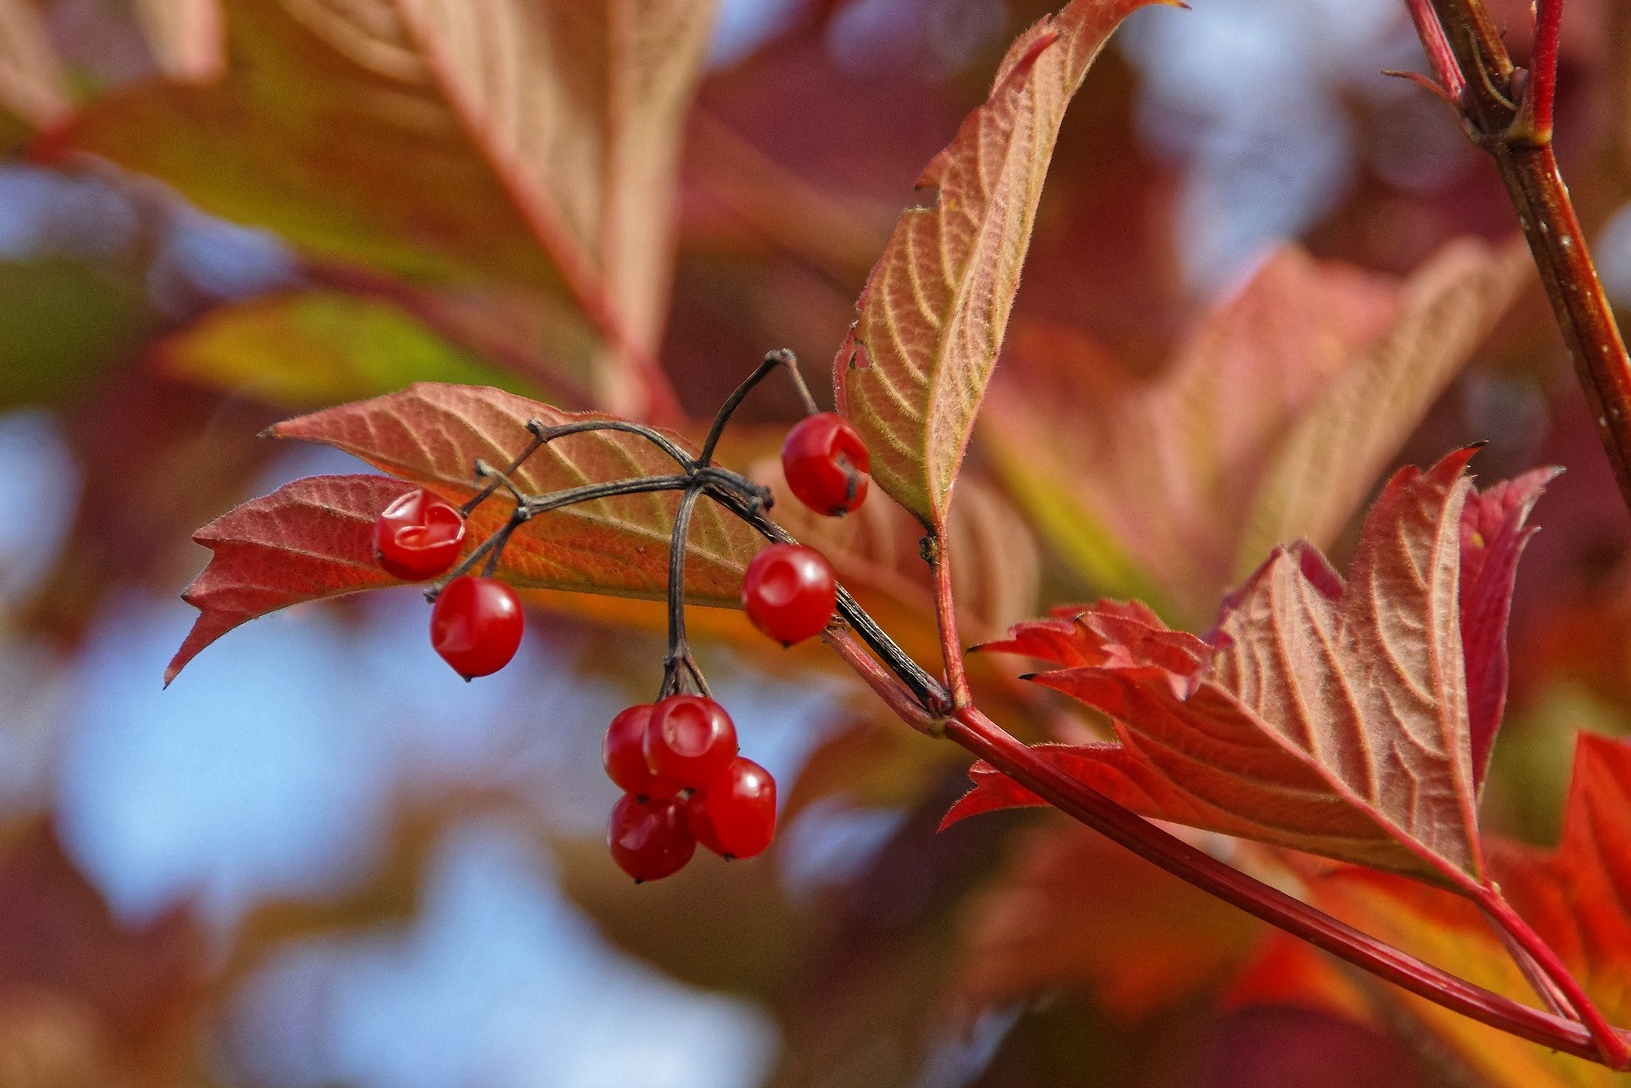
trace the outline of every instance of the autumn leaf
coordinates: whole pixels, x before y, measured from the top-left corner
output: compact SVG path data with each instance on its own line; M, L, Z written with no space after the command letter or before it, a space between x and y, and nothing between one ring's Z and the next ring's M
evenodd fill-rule
M1460 624L1466 670L1472 766L1476 782L1481 789L1504 710L1508 681L1507 630L1518 559L1536 528L1525 524L1544 487L1560 473L1559 469L1538 469L1511 481L1499 482L1483 492L1469 492L1462 514Z
M1490 842L1490 867L1504 894L1555 952L1612 1024L1631 1023L1631 789L1631 743L1583 733L1578 740L1560 844L1550 851L1497 839ZM1311 889L1315 904L1387 942L1441 966L1474 983L1521 1002L1536 1003L1534 992L1482 914L1467 900L1384 874L1345 869L1317 881ZM1623 1083L1623 1075L1500 1032L1404 992L1388 991L1490 1084L1502 1088L1604 1088ZM1288 961L1300 958L1298 969L1311 993L1330 987L1333 968L1324 957L1287 947L1281 953Z
M666 307L679 136L706 45L711 6L703 0L552 0L366 0L344 5L317 5L281 0L225 0L231 59L225 79L204 87L152 81L97 101L45 148L87 150L165 180L206 210L226 218L271 228L316 258L372 263L408 277L461 280L502 278L562 292L610 346L651 355ZM599 392L604 403L628 415L645 410L630 373L604 371Z
M213 387L291 410L308 410L384 394L412 383L427 380L518 389L514 378L447 342L406 313L388 304L339 292L305 291L270 295L216 308L190 327L156 345L149 357L165 376Z
M1031 323L1018 326L982 413L981 436L1003 478L1062 557L1101 593L1145 599L1169 618L1194 622L1210 615L1223 588L1254 568L1275 542L1305 537L1318 547L1330 548L1399 446L1508 303L1524 274L1522 253L1464 239L1446 247L1405 282L1314 259L1297 247L1285 247L1265 260L1247 283L1208 312L1153 378L1136 378L1111 354L1069 327ZM1313 435L1320 437L1319 456L1330 472L1295 474Z
M1264 927L1248 915L1201 892L1081 825L1061 821L1038 828L1012 851L990 889L972 908L962 936L962 962L953 997L970 1014L1062 990L1085 989L1105 1015L1119 1022L1136 1023L1184 999L1214 988L1259 941Z
M1426 473L1407 468L1394 477L1367 516L1347 585L1308 543L1277 550L1244 587L1226 600L1217 628L1206 640L1168 629L1142 606L1106 605L1063 619L1018 625L1009 640L987 648L1028 654L1063 666L1033 677L1115 718L1119 743L1038 749L1051 762L1131 808L1149 815L1465 888L1486 878L1476 822L1477 789L1467 691L1469 674L1490 683L1499 670L1484 658L1463 664L1462 614L1504 616L1504 603L1480 601L1465 609L1461 593L1463 511L1471 485L1461 473L1472 451L1453 452ZM1544 478L1533 476L1477 500L1475 520L1490 519L1492 537L1515 551L1525 538L1522 524ZM947 822L1026 799L977 766L976 788L947 815ZM1512 583L1502 560L1502 574L1468 582L1472 592L1508 597ZM1492 642L1481 635L1474 652L1488 655Z
M1527 248L1518 239L1499 247L1470 239L1450 243L1404 284L1401 313L1382 338L1367 349L1361 362L1340 374L1309 413L1296 420L1264 472L1236 558L1236 575L1249 571L1274 542L1305 536L1323 546L1336 539L1406 438L1512 302L1519 289L1535 274Z
M397 583L373 566L370 532L374 518L411 480L458 504L475 495L474 460L506 466L531 438L525 424L534 417L550 425L600 416L567 413L496 389L421 383L395 394L321 411L271 427L273 436L316 441L344 450L399 478L332 477L294 483L265 498L253 500L206 527L195 538L216 553L186 596L204 611L168 671L171 678L205 645L245 620L300 601ZM576 505L531 518L506 543L498 573L514 586L653 598L666 595L669 544L677 492L626 495ZM529 494L545 494L604 481L677 473L680 469L664 452L633 434L604 431L566 436L541 449L510 478ZM763 541L741 521L707 501L699 504L691 525L686 569L687 597L699 604L738 605L742 570ZM473 546L507 523L511 506L501 494L481 505L468 521Z
M204 1083L203 1061L196 1040L209 1015L211 953L206 929L190 906L176 905L140 922L121 917L75 861L54 821L43 817L13 818L0 835L0 915L6 922L0 929L0 1045L8 1087L94 1085L112 1088L176 1088Z
M867 442L877 483L928 527L943 527L954 481L1007 325L1049 160L1066 105L1110 34L1128 13L1154 0L1075 0L1054 17L1044 19L1018 38L1001 62L989 100L966 117L954 140L926 167L916 186L938 190L933 205L903 212L858 301L859 317L834 361L839 404Z
M307 477L287 484L266 496L252 500L198 530L193 539L213 552L209 563L182 596L201 612L167 668L164 681L167 686L203 648L242 623L290 605L398 583L373 558L372 529L378 513L414 485L390 477L373 475Z

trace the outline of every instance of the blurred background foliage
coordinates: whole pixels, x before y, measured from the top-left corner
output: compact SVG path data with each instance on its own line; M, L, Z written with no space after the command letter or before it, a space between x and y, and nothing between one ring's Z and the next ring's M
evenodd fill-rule
M779 843L749 864L701 858L676 879L635 889L610 863L600 837L615 790L598 770L599 734L616 709L656 691L660 613L640 605L539 594L524 657L502 675L465 687L430 656L423 604L409 591L293 609L234 632L161 692L162 668L192 620L178 594L206 557L190 533L243 499L307 472L358 470L342 455L255 441L277 418L430 380L493 384L569 407L596 406L694 429L769 347L798 351L819 394L863 281L921 169L978 102L1006 43L1050 6L1037 0L744 0L599 3L399 0L0 0L0 899L0 1086L689 1087L1468 1084L1467 1068L1394 1007L1366 1014L1276 968L1260 927L1047 814L997 815L934 834L967 760L894 724L817 648L770 652L731 613L700 614L704 661L753 754L783 783ZM1379 274L1408 275L1451 237L1507 238L1513 219L1495 177L1438 102L1378 70L1422 66L1398 0L1195 0L1193 12L1139 11L1104 55L1064 123L1015 312L1013 341L1061 326L1130 382L1159 381L1192 328L1286 240ZM1539 843L1555 837L1574 729L1631 732L1631 577L1626 520L1541 294L1530 284L1395 455L1422 464L1459 442L1489 440L1474 467L1486 481L1549 462L1569 468L1541 505L1513 611L1513 695L1485 807L1488 824ZM1105 532L1061 528L1003 436L977 441L957 508L967 634L982 639L1049 603L1164 583L1130 538L1107 567ZM1631 302L1631 8L1576 0L1565 19L1559 153L1617 304ZM841 575L909 649L930 658L933 633L911 520L875 501L827 540ZM976 668L983 706L1032 740L1090 729L989 661ZM797 402L773 386L751 400L729 456L745 465L773 452ZM1207 585L1169 609L1205 623ZM1521 29L1528 6L1502 0L1497 15Z

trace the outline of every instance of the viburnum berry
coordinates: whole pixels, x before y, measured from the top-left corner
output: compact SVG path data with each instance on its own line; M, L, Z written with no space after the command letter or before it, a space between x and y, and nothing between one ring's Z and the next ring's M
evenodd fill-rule
M668 798L676 794L680 787L653 774L647 764L644 752L645 737L653 708L651 704L640 704L624 709L612 719L603 742L603 764L610 779L627 793L642 797Z
M466 575L455 579L442 589L432 610L430 629L431 642L438 654L465 679L488 675L504 667L514 656L522 638L524 623L520 602L514 590L504 583L490 578Z
M448 571L457 559L465 534L465 519L455 507L425 489L417 489L394 500L376 519L373 536L376 562L388 573L402 580L415 581L434 577Z
M691 794L686 803L688 826L696 841L726 859L745 859L757 855L769 846L774 836L776 816L776 788L773 775L752 761L738 755L706 788Z
M688 828L684 803L677 798L643 799L626 793L612 809L608 827L608 844L612 858L620 868L638 883L667 877L683 869L695 852L696 841Z
M722 706L708 697L677 693L659 701L653 708L645 733L643 750L648 768L655 777L687 789L701 789L726 768L737 753L737 739L734 724Z
M763 548L750 562L744 575L741 599L748 618L761 632L785 645L791 645L820 633L827 625L836 607L836 584L831 567L821 553L807 546L779 543Z
M798 499L817 513L835 516L856 510L865 499L870 478L868 451L855 428L842 416L833 411L809 415L793 426L786 437L781 456L783 470L789 487Z

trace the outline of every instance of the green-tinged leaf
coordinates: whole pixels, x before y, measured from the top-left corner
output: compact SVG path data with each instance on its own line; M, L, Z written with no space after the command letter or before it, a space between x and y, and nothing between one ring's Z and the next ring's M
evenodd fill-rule
M319 477L289 485L274 494L245 504L200 530L195 539L214 550L212 561L186 594L203 612L168 671L171 678L205 645L245 620L300 601L397 583L374 565L370 533L375 516L405 487L399 480L367 477ZM525 425L534 417L548 424L604 417L572 414L492 388L421 383L396 394L322 411L277 425L272 435L324 443L355 455L396 477L422 484L456 504L475 494L474 461L506 466L532 438ZM678 494L663 492L622 496L583 503L532 518L513 534L504 549L498 575L515 586L652 598L666 595L669 544ZM622 432L601 431L567 436L541 449L510 478L526 492L540 495L593 483L676 473L676 463L642 438ZM763 540L737 519L706 500L699 504L691 525L686 571L687 597L697 604L738 605L742 571ZM511 502L500 492L469 518L469 548L489 537L508 522Z
M151 81L97 102L50 144L91 151L171 183L208 212L275 230L315 257L372 263L403 275L441 279L500 278L559 289L612 344L651 351L666 307L678 141L706 43L711 7L707 0L361 0L341 5L282 0L225 0L230 43L227 75L206 87ZM625 376L607 372L601 394L608 403L635 412Z
M1533 275L1531 257L1520 239L1499 247L1468 238L1448 245L1405 283L1403 308L1384 336L1333 381L1314 406L1296 422L1265 467L1236 553L1235 574L1247 574L1274 543L1302 536L1324 547L1337 538L1407 437L1510 304L1520 287Z
M1329 549L1431 402L1510 301L1522 273L1519 258L1478 241L1454 242L1407 281L1396 281L1333 262L1316 261L1294 246L1269 256L1246 283L1205 315L1154 379L1139 379L1090 339L1068 328L1033 323L1019 327L984 407L982 434L1005 478L1062 556L1099 592L1146 600L1174 622L1205 623L1225 587L1251 572L1273 544L1301 537ZM1327 435L1315 458L1325 469L1288 480L1313 435ZM1254 513L1274 504L1280 518L1269 537ZM1336 419L1355 433L1335 435Z
M139 282L119 278L117 274L68 260L46 259L0 263L0 409L24 405L61 403L82 396L90 384L114 361L136 348L153 329Z
M858 302L859 318L834 362L839 403L870 447L873 475L881 487L929 527L943 527L953 484L1007 325L1049 160L1066 105L1112 31L1128 13L1154 0L1075 0L1057 15L1035 25L1016 41L1001 64L989 100L966 118L955 138L926 168L917 185L938 190L933 205L903 213Z
M257 299L216 309L192 327L156 346L154 360L168 376L211 386L290 409L305 410L381 395L421 380L495 386L525 392L513 376L494 369L443 340L406 313L388 304L338 293L304 292Z
M10 115L12 132L29 127L37 128L53 122L67 112L71 101L63 67L51 42L39 7L30 0L0 0L0 152L10 146L5 118Z

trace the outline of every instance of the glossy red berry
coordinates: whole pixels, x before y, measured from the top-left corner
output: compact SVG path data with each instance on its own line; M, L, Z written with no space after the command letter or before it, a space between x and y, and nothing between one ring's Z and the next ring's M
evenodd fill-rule
M689 862L695 851L696 841L688 829L684 801L674 798L644 800L626 793L613 808L608 827L608 845L612 857L619 867L637 882L660 879L678 872Z
M738 752L735 726L724 708L710 698L696 695L678 694L663 699L654 706L645 734L643 749L648 767L655 777L689 789L701 789L726 768Z
M414 581L435 577L449 570L457 559L465 534L465 520L455 507L425 489L418 489L398 497L376 519L373 538L376 561L388 573L400 579Z
M627 793L638 796L664 798L675 796L680 787L652 774L644 756L644 741L653 708L650 704L641 704L624 709L612 719L603 742L603 764L610 779Z
M857 509L865 499L870 478L868 452L856 429L843 417L833 411L807 416L792 427L787 435L781 454L783 471L790 489L805 505L824 515L841 515Z
M776 790L774 778L761 766L739 755L726 769L704 789L691 795L686 804L689 829L697 841L713 852L727 858L742 859L753 857L768 847L774 836L776 817Z
M444 660L466 679L491 674L504 667L513 657L521 641L524 625L520 601L512 588L494 579L464 575L450 582L439 594L432 611L430 629L432 645Z
M836 584L833 572L826 559L812 547L790 544L773 544L761 550L748 565L743 579L742 602L748 618L764 634L785 645L791 645L820 633L827 625L836 607Z

